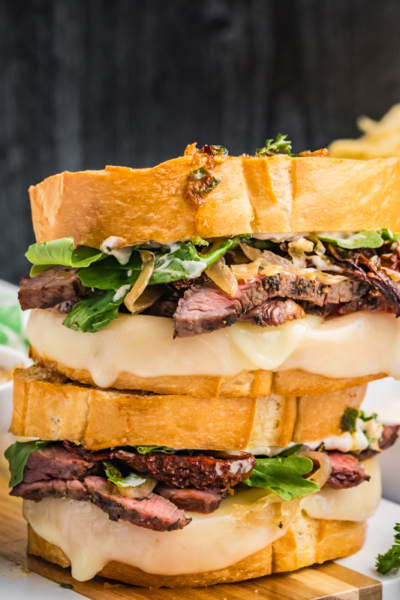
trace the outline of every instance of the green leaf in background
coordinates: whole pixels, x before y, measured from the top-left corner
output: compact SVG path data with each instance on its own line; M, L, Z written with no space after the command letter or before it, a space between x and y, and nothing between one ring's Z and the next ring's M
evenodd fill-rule
M312 471L313 464L310 458L297 456L293 455L288 457L280 457L261 459L257 459L257 463L249 479L242 482L250 487L266 488L276 493L285 501L319 491L318 485L313 482L302 477Z
M178 451L175 449L163 446L149 445L143 445L141 446L134 446L134 448L141 454L145 454L143 455L153 452L159 452L167 454L174 454Z
M382 246L384 242L383 238L380 234L380 230L376 231L367 230L348 235L344 239L332 233L326 234L322 234L316 233L316 235L320 240L345 249L372 248L378 248Z
M28 458L30 454L51 443L47 441L38 441L16 442L7 448L5 452L5 458L8 460L11 477L9 484L9 487L14 487L23 481L24 472Z
M394 529L397 533L394 537L395 543L384 555L378 554L376 561L376 569L379 573L384 574L388 573L394 569L400 569L400 524L396 524Z
M137 474L132 472L128 476L124 478L119 470L115 467L111 461L103 461L103 465L105 468L105 473L109 481L110 481L119 487L125 488L132 487L136 487L146 482L146 479L141 476Z
M92 266L78 270L78 275L82 282L86 287L95 288L103 290L116 290L125 285L134 285L141 272L142 266L142 261L139 252L133 252L127 264L121 265L115 257L111 256Z
M131 286L127 285L125 290L121 290L121 294L118 294L118 299L115 299L118 293L114 290L105 291L97 291L77 303L68 314L62 324L72 330L85 332L94 333L102 329L110 323L117 319L119 306L123 301Z
M71 236L57 240L34 244L29 247L25 256L33 265L48 268L53 265L71 266L77 268L88 267L93 263L103 259L108 255L96 249L85 246L79 246L74 250L74 240Z

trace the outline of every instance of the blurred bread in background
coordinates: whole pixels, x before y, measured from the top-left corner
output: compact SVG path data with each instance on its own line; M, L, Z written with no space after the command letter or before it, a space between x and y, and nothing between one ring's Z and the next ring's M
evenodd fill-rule
M358 128L365 134L358 139L343 139L332 142L329 148L330 156L338 158L347 158L367 160L381 157L385 158L390 157L400 157L400 104L396 104L386 113L380 121L376 121L365 116L361 116L357 121Z

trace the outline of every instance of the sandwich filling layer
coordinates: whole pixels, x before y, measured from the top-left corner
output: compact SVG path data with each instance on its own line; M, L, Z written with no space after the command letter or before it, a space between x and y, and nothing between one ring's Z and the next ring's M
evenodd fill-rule
M40 502L24 501L24 516L36 533L62 550L71 562L72 576L80 581L92 578L109 562L116 561L134 566L146 572L167 575L204 572L228 567L262 549L284 535L298 511L297 501L284 502L278 505L264 503L265 490L251 489L228 497L214 513L206 515L193 512L185 512L186 518L191 519L190 526L164 534L135 526L123 521L115 522L108 519L106 514L92 504L69 499L57 499L49 497ZM329 490L328 494L321 492L301 500L300 507L314 518L349 520L363 520L373 515L380 500L380 479L379 470L373 459L365 463L365 469L371 473L371 479L355 488L346 490Z

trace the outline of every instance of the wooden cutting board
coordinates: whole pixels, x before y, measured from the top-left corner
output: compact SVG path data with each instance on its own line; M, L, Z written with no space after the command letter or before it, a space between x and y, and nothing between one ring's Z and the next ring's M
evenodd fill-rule
M68 569L64 569L36 557L26 555L27 529L21 510L22 500L10 497L6 480L0 477L0 555L27 569L58 583L71 584L75 592L94 600L188 600L323 600L382 600L382 583L332 562L323 565L306 568L293 573L274 575L240 583L219 585L206 588L189 589L185 588L175 590L165 589L147 589L115 584L98 577L88 582L77 582L72 578Z

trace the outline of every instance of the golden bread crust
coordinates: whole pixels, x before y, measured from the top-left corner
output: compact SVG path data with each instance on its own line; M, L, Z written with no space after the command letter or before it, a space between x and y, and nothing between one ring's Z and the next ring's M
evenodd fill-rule
M172 588L183 587L202 587L222 583L235 582L287 571L292 571L315 564L321 564L326 561L351 555L361 549L365 539L366 523L362 522L320 520L309 517L303 513L298 515L285 535L271 545L235 564L223 569L203 573L175 576L149 574L135 567L117 562L109 562L98 575L108 578L143 587L168 587ZM44 540L28 524L28 553L38 556L66 568L70 566L70 562L66 555L56 546Z
M173 394L167 395L151 394L139 391L129 391L107 390L85 386L69 381L63 375L51 372L37 365L26 369L17 369L14 375L14 406L11 429L16 436L31 436L46 440L68 440L82 445L91 450L130 444L163 445L178 448L192 448L230 450L241 450L266 446L286 446L292 441L310 442L318 441L339 433L343 412L347 406L359 407L365 395L366 386L360 386L333 393L299 397L272 394L265 396L228 398L224 396L205 397Z
M67 172L52 176L30 189L33 222L37 243L72 236L76 245L84 244L99 248L102 242L110 236L119 236L128 244L151 240L163 243L192 239L198 236L206 238L258 232L351 231L386 227L395 231L400 231L400 172L398 159L377 159L363 162L346 159L311 157L292 158L282 155L271 157L227 157L215 166L212 174L221 181L212 192L203 196L204 203L195 203L187 197L186 190L190 172L202 163L198 153L173 159L149 169L136 169L109 166L103 171Z
M350 378L331 378L297 369L290 369L277 372L261 370L253 371L243 371L238 375L232 377L199 375L175 376L171 375L148 377L141 377L132 373L124 372L119 373L112 388L123 390L140 390L162 394L180 394L207 397L223 396L232 398L243 397L257 398L275 393L280 395L289 396L311 395L330 393L356 387L387 376L383 373L366 376ZM73 369L57 361L47 359L30 346L29 355L32 360L45 368L65 376L69 379L87 385L95 386L91 373L86 369Z

